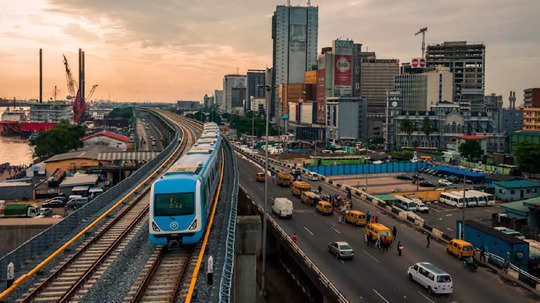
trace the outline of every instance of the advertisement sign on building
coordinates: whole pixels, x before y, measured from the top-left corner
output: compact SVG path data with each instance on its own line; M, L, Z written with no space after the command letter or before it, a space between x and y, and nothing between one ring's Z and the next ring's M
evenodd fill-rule
M325 122L325 117L326 113L325 106L325 101L326 97L325 90L325 84L326 80L325 76L326 74L326 70L324 69L319 69L317 72L317 84L316 88L317 118L317 123L324 124Z
M352 75L353 67L352 63L353 41L349 40L335 40L333 44L334 52L334 94L337 96L352 96Z
M426 66L426 62L424 58L413 58L411 61L411 67L414 68L425 68Z

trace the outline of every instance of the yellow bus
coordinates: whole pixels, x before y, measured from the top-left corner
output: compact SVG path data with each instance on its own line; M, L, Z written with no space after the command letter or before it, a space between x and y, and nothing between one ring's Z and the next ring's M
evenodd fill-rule
M290 186L292 182L292 177L290 174L282 173L278 173L277 175L277 179L276 181L278 185L286 187Z
M321 199L319 195L314 193L310 191L303 191L301 195L301 200L302 202L311 206L316 205Z
M367 222L367 217L365 213L357 210L350 210L345 216L345 221L348 223L359 226L365 226Z

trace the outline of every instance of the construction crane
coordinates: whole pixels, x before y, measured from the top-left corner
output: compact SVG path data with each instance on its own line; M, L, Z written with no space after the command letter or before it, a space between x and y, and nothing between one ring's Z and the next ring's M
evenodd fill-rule
M69 94L71 94L66 97L68 99L73 99L76 94L76 88L77 84L75 80L73 79L72 75L67 59L65 55L63 55L63 59L65 67L66 73L67 85Z
M422 58L426 58L424 57L425 51L425 33L427 32L428 28L426 27L422 28L419 31L415 33L415 37L417 35L422 34Z
M88 95L85 99L85 100L90 101L95 91L98 86L98 84L94 84L91 89Z

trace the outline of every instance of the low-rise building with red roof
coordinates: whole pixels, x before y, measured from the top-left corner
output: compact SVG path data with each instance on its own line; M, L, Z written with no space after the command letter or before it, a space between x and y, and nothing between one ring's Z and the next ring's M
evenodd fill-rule
M128 137L108 131L102 131L87 136L82 138L81 141L83 141L84 147L95 145L102 145L109 146L122 151L127 151L130 146L131 141Z

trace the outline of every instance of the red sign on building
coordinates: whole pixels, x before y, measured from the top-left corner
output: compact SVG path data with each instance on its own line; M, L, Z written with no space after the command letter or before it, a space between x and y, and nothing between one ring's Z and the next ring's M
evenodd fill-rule
M350 86L352 82L352 57L348 55L335 55L335 65L334 84L338 86Z

